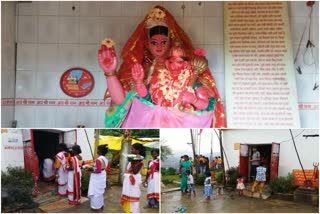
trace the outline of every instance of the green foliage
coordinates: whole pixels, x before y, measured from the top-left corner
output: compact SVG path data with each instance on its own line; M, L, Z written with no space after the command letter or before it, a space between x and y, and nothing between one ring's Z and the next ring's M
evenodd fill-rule
M159 138L160 134L158 133L160 133L159 129L131 129L131 135L134 139L135 138L152 137ZM113 136L123 136L125 131L125 129L100 129L100 134L103 135L108 136L106 135Z
M1 171L1 191L2 195L8 195L7 199L6 197L6 202L11 205L13 204L11 203L32 203L32 192L34 185L32 175L31 173L26 171L21 167L8 167L6 172ZM8 204L4 204L5 207Z
M82 170L81 183L81 192L83 196L87 196L89 184L90 178L90 174L91 174L90 172L86 170Z
M221 170L217 170L215 174L215 179L218 183L222 183L223 181L223 171Z
M228 170L227 170L226 174L227 174L229 179L228 180L228 184L232 185L236 185L237 183L237 179L239 176L239 168L237 167L232 167Z
M202 174L198 175L198 176L195 180L195 184L198 185L204 185L204 182L206 178L206 175L205 174Z
M168 175L166 174L167 172L167 168L161 167L161 170L160 168L161 175Z
M272 192L279 193L287 193L292 192L295 188L293 175L289 173L288 176L284 177L283 176L277 177L271 180L269 185Z
M177 175L177 170L175 168L169 167L171 168L161 168L161 174L164 175Z
M172 184L173 182L173 180L168 178L164 178L163 180L162 178L162 183L166 185L168 184Z
M175 168L169 167L167 170L167 175L177 175L177 170Z

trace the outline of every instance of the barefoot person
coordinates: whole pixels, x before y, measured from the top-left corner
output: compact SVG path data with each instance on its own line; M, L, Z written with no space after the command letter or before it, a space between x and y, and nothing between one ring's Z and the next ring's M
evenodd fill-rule
M262 194L266 180L266 173L267 169L264 167L264 163L261 161L259 165L256 169L256 175L255 180L252 187L251 191L252 195L253 195L257 186L259 185L259 189L260 199L262 196Z
M123 206L124 212L129 213L140 213L140 202L139 204L141 194L140 185L142 182L141 174L140 173L143 168L143 160L145 156L145 148L142 144L138 143L132 145L131 150L131 154L132 152L133 156L128 157L129 162L126 170L123 176L124 176L123 181L123 185L121 199L121 205Z
M187 182L188 179L187 174L187 170L192 170L192 164L189 159L188 155L184 155L183 158L183 159L180 163L180 170L178 170L182 173L180 174L181 178L180 188L182 193L187 193L187 187L188 189Z
M143 183L147 184L147 199L148 205L144 208L159 208L160 192L160 183L159 164L160 163L159 156L159 149L153 149L152 148L151 153L153 159L148 162L148 170L145 182Z
M67 152L67 148L66 144L62 143L61 142L58 146L58 151L59 151L56 156L55 166L56 168L56 181L58 185L58 196L67 196L67 191L68 185L67 187L68 178L68 174L67 165L69 156Z
M67 166L68 174L68 198L69 204L74 205L78 205L80 204L81 194L81 171L79 162L82 160L80 153L82 152L80 146L78 145L74 145L71 150L71 157Z
M88 197L90 200L90 205L91 209L96 210L103 210L104 208L104 193L106 188L107 176L106 169L108 165L108 159L104 156L107 154L108 150L108 145L99 145L97 149L97 154L100 156L95 160L95 164L94 171L90 174L90 179L88 191Z
M206 177L204 183L204 195L206 200L210 200L211 196L213 193L213 191L211 183L211 174L210 172L206 172Z

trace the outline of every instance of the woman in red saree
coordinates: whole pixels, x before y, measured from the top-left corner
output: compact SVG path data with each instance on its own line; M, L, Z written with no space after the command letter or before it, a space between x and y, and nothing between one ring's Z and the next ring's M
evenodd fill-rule
M106 40L99 51L99 63L107 78L108 90L105 97L111 96L112 106L107 110L105 122L106 127L172 127L195 127L199 128L208 127L215 127L217 128L226 127L224 111L216 85L210 71L203 61L203 53L195 52L190 39L187 35L176 22L173 17L167 10L160 6L155 6L148 14L145 18L138 26L125 45L122 51L121 57L123 62L118 72L116 70L118 63L114 49L114 44L112 40ZM176 42L179 42L184 50L186 57L193 61L192 74L188 78L192 78L191 85L195 91L196 96L188 96L191 94L181 92L179 98L186 104L193 105L194 111L186 110L179 105L172 107L168 107L152 102L150 95L150 80L162 70L167 69L165 62L170 53L170 49ZM204 100L208 103L207 108L198 108L197 105Z

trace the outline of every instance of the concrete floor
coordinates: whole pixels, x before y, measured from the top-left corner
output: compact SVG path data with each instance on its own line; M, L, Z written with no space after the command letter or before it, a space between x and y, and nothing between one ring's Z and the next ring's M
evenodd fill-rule
M201 187L196 187L196 196L192 195L191 196L184 194L183 196L180 191L169 192L161 194L161 213L170 213L175 212L176 208L181 207L187 207L186 213L247 213L251 212L256 213L292 213L319 213L319 208L307 205L297 203L290 201L286 201L274 199L268 199L264 200L259 198L252 198L243 196L239 197L236 192L231 193L229 192L224 195L220 196L213 196L210 201L206 201L202 194L203 188Z
M104 196L105 200L104 210L101 212L106 213L123 213L123 210L121 205L120 202L122 187L120 186L111 186L113 187L107 189ZM79 205L66 209L60 212L67 213L91 213L95 212L90 209L90 203L91 202L87 201ZM141 186L142 195L140 199L140 208L142 213L158 213L159 209L146 208L142 208L147 204L146 199L146 188L142 187Z

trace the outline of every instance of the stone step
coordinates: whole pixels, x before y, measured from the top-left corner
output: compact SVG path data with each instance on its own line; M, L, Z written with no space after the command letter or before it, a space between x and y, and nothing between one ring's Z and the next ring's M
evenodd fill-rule
M259 198L264 199L264 200L269 198L271 195L271 193L269 192L264 192L260 195L262 196L260 196L259 192L256 192L252 194L251 191L245 190L243 191L243 195L248 197Z
M44 212L51 213L58 213L63 212L63 211L77 205L70 205L67 198L60 198L59 200L46 204L40 206L39 209ZM85 197L81 197L80 203L82 204L83 203L89 200L89 199Z
M163 189L162 188L161 193L166 193L176 191L180 191L180 187L175 188Z
M49 192L48 192L40 194L36 197L35 196L33 200L35 203L42 204L40 205L50 203L54 201L60 200L62 198L58 196L55 191L51 191Z

